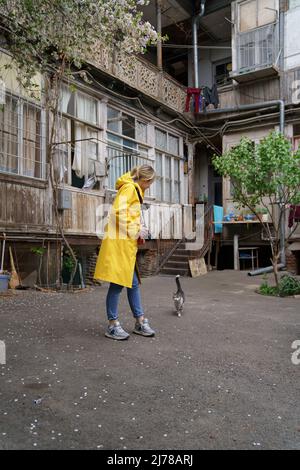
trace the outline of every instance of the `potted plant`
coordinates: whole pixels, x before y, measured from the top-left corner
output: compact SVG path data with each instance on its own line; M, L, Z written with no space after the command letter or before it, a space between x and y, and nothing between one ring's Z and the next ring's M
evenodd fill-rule
M256 212L258 216L259 220L261 220L263 222L268 222L269 215L268 212L267 208L263 207L258 207L256 210Z

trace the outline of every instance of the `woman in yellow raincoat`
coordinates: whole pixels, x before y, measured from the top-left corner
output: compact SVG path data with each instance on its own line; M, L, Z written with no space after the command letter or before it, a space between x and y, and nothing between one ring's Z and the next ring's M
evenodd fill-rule
M141 222L141 204L143 200L145 190L149 188L155 178L155 171L151 166L142 165L123 175L117 180L116 187L118 191L106 226L104 235L97 261L94 278L105 281L110 283L106 301L106 307L109 323L105 336L113 339L120 340L128 339L129 335L122 327L118 319L118 305L121 292L123 287L127 287L128 300L135 319L135 326L133 332L145 336L154 336L155 332L150 326L148 321L144 316L141 300L139 285L139 279L136 267L136 258L138 247L138 239L143 241L147 236L147 229Z

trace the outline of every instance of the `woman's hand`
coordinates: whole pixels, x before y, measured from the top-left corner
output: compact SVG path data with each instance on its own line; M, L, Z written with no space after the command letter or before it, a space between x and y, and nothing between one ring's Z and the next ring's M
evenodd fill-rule
M149 231L147 227L143 224L142 223L139 234L138 233L139 237L139 238L144 239L144 240L148 238L149 234Z

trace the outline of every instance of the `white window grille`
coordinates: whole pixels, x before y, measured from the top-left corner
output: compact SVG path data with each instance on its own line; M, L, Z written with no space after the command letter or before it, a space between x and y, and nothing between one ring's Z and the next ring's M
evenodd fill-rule
M248 71L264 68L275 65L279 51L278 42L278 30L277 25L269 25L244 33L238 35L238 68L241 73Z

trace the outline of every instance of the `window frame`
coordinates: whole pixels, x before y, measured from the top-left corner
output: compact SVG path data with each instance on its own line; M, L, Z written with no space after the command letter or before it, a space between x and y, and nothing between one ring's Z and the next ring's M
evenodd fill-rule
M88 154L88 141L83 139L90 139L89 134L91 131L97 133L96 141L97 147L97 158L92 160L101 163L101 141L103 141L103 128L100 122L101 117L100 106L101 105L100 98L91 93L90 94L85 90L78 86L75 91L71 91L71 97L74 96L74 115L64 110L60 110L61 118L67 121L67 126L69 135L67 140L70 142L67 153L68 155L68 164L66 174L60 182L73 188L83 189L84 184L89 180L89 167L90 159L83 156ZM96 123L92 121L88 121L82 118L78 117L78 106L76 98L77 98L78 94L91 100L95 100L96 108ZM76 172L73 168L75 155L75 151L81 151L81 163L83 170L83 177L78 179L84 178L82 187L79 187L74 184L72 180L75 179ZM83 149L78 150L76 146L76 131L80 128ZM68 85L65 82L61 87L67 89Z
M25 97L18 95L10 90L7 89L5 95L11 97L11 102L16 102L16 111L17 117L16 121L17 125L16 140L17 138L16 147L16 153L15 157L17 160L16 171L9 171L9 169L0 170L0 174L6 174L13 175L18 177L31 178L36 180L45 181L47 176L46 173L46 112L41 103L38 103ZM26 143L27 140L24 134L25 122L25 106L35 109L39 114L39 118L36 122L39 126L40 132L39 139L34 142L39 144L38 152L39 156L39 160L28 160L32 163L40 165L39 176L28 174L26 174L24 158ZM36 128L35 130L35 136L37 137ZM3 104L4 107L7 104ZM11 125L11 120L9 122Z

